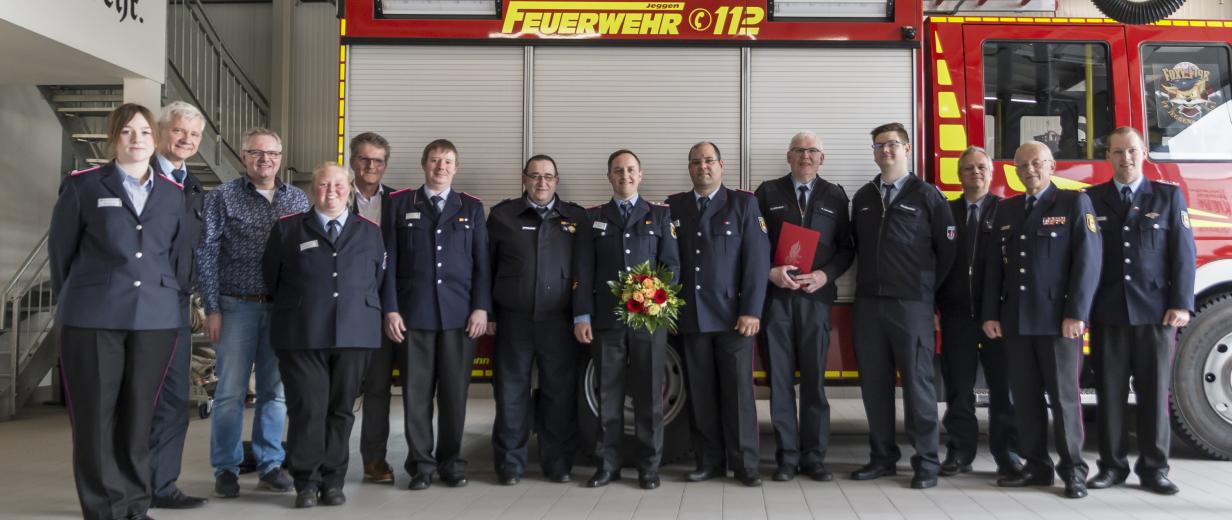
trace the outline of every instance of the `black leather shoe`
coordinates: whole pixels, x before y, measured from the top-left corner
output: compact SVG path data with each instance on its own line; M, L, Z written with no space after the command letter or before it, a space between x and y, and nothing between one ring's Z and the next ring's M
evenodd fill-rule
M314 488L312 489L306 489L298 492L295 501L295 508L311 508L318 505L318 490Z
M833 475L823 464L803 469L803 473L807 475L811 480L821 482L828 482L833 480Z
M762 480L756 471L749 472L741 471L737 471L734 476L736 480L746 487L760 487L762 484Z
M1179 493L1179 488L1165 475L1161 473L1157 473L1149 477L1140 477L1140 484L1142 488L1163 495L1173 495Z
M422 473L412 476L408 489L411 490L426 490L432 485L432 478L430 473Z
M1100 470L1096 475L1087 482L1087 486L1092 489L1105 489L1122 484L1127 480L1127 475L1115 471L1107 470Z
M715 468L699 468L685 475L685 481L690 482L701 482L724 476L726 472L721 468Z
M1027 470L1024 470L1017 475L998 479L996 483L1000 487L1017 487L1040 486L1051 486L1054 482L1054 476L1051 472L1038 474Z
M926 489L936 487L938 481L936 475L916 473L911 480L910 485L911 489Z
M465 487L468 483L468 479L464 473L455 473L451 474L445 474L441 475L441 481L449 487L454 488Z
M772 475L772 481L785 482L793 480L797 472L795 465L779 465Z
M961 473L966 473L972 471L972 466L968 463L960 463L957 458L952 456L948 456L942 463L939 470L939 475L947 477L957 475Z
M1007 477L1012 477L1020 475L1023 470L1023 464L1016 462L998 466L996 473L998 476Z
M586 483L586 487L591 488L603 487L613 481L620 480L620 475L618 471L616 472L599 469L594 474Z
M506 474L498 474L498 482L502 485L506 486L510 486L517 485L520 481L520 476L511 472Z
M648 472L640 473L638 479L640 488L644 490L652 490L658 488L660 485L660 478L657 472L649 471Z
M321 503L327 506L339 506L346 503L346 498L341 488L330 488L324 490L321 494Z
M145 513L135 513L127 517L127 520L155 520L149 516Z
M1089 494L1083 478L1076 476L1066 480L1065 487L1065 496L1068 498L1075 499L1084 498Z
M151 499L151 507L163 509L190 509L200 507L207 503L207 499L199 497L189 496L183 493L180 489L176 488L170 494L163 496L156 496Z
M892 465L887 465L876 463L870 463L853 472L850 479L860 481L876 479L885 476L892 476L896 475L896 468Z
M556 483L567 483L572 481L572 476L568 473L560 473L558 474L550 474L546 475L547 480Z

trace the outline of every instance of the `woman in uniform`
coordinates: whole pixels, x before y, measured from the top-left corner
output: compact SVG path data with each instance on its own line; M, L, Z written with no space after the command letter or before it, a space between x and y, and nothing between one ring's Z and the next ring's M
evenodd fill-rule
M273 227L264 253L263 269L266 285L275 297L270 340L278 359L285 391L289 419L288 462L297 492L296 508L345 504L342 488L348 464L349 439L354 419L352 408L372 352L381 346L381 319L379 291L384 274L384 245L378 225L349 210L352 182L350 171L335 163L326 163L314 170L311 195L314 206L309 211L284 217Z
M55 320L60 329L61 370L72 423L74 476L84 519L145 519L150 503L149 435L154 408L183 318L180 308L176 264L184 202L182 186L152 171L149 161L156 148L155 118L146 107L127 103L112 111L107 121L107 151L112 160L105 165L73 173L63 179L50 224L48 247L52 286L59 298Z

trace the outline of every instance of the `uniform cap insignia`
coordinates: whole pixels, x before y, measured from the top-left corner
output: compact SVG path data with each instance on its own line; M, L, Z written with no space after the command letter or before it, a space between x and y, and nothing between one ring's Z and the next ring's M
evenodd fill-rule
M1151 219L1157 219L1160 215L1160 213L1156 212L1149 212L1144 215L1146 218Z

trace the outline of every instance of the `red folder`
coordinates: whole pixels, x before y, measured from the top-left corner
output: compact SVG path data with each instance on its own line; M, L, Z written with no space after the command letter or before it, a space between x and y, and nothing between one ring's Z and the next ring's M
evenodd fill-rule
M815 253L820 237L820 232L783 221L779 236L778 242L773 260L773 266L791 265L796 267L801 274L811 272Z

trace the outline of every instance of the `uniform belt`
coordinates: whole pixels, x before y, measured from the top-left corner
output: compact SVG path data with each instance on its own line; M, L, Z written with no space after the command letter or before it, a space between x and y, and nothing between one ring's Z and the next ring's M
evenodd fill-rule
M245 295L222 294L228 297L250 302L265 303L273 303L273 296L268 294Z

